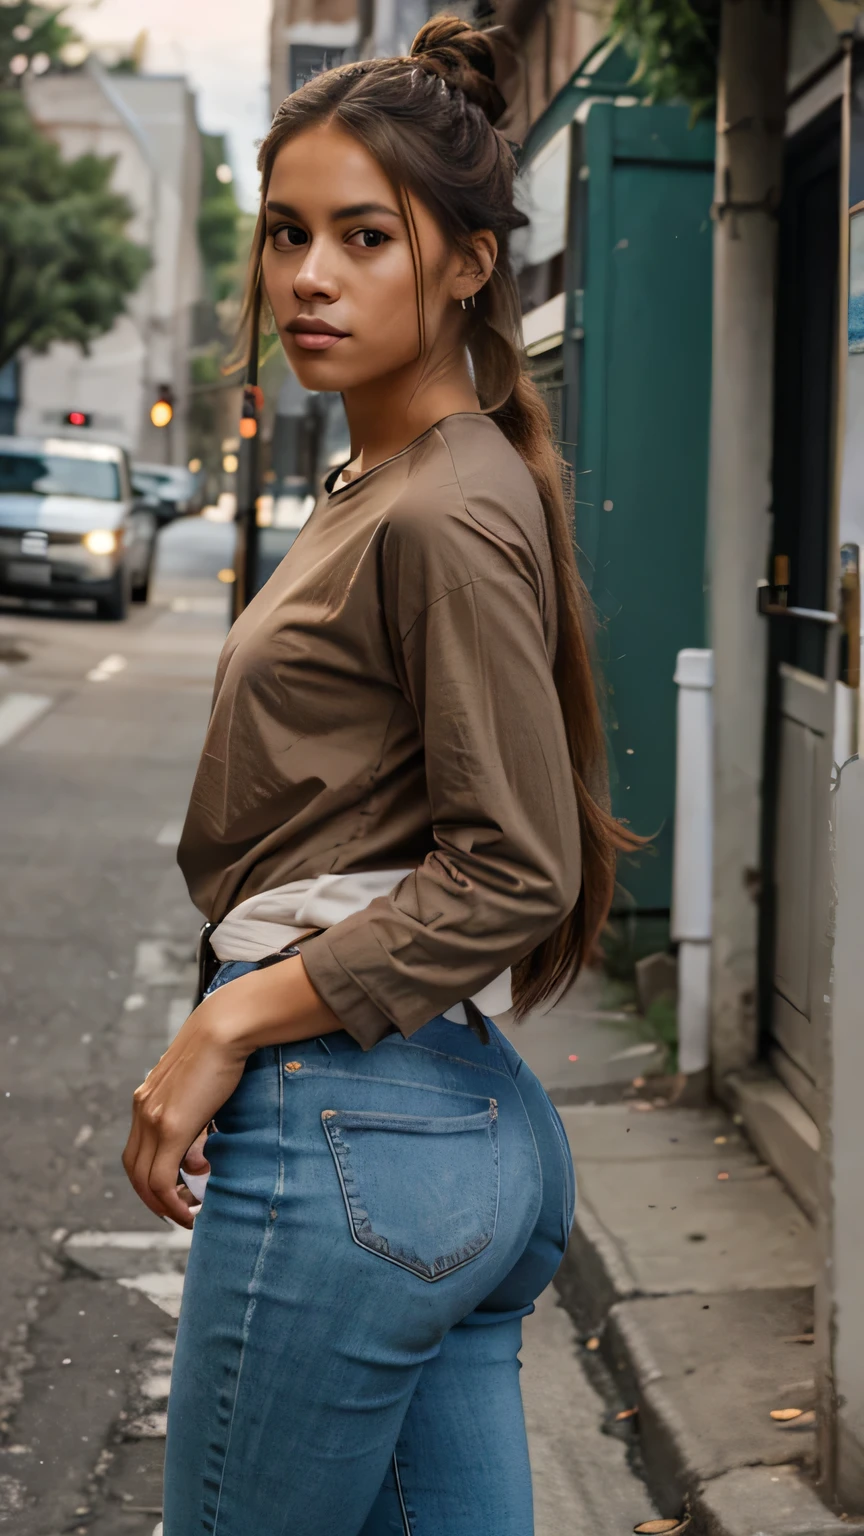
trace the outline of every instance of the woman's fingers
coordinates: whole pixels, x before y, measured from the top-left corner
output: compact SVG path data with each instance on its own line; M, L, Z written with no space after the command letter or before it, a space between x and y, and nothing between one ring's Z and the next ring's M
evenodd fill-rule
M181 1165L184 1171L191 1174L202 1175L209 1173L210 1167L203 1150L209 1133L209 1128L205 1128L188 1149L182 1161Z
M134 1190L143 1203L156 1215L161 1217L165 1214L150 1188L149 1175L155 1157L156 1145L155 1136L139 1125L134 1150L130 1150L133 1139L132 1134L123 1155L123 1165Z
M181 1226L191 1230L193 1222L189 1207L178 1188L178 1171L181 1155L177 1148L162 1144L158 1146L149 1171L148 1186L151 1197L156 1201L159 1213L167 1216Z

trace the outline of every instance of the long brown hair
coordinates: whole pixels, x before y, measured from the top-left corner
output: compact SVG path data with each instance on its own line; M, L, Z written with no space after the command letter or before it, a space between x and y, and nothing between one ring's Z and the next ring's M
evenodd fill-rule
M505 106L495 83L494 53L486 36L455 16L439 16L425 24L413 42L410 57L360 61L318 75L282 102L259 152L262 196L243 311L247 340L256 346L261 290L261 261L266 235L264 203L274 161L283 143L306 129L332 121L360 141L383 168L400 198L414 245L407 191L429 207L447 238L464 249L472 231L490 229L499 241L496 264L471 313L467 338L479 401L523 459L534 478L545 512L557 586L558 640L553 670L568 742L580 822L583 878L579 901L562 923L517 966L514 977L515 1010L519 1017L570 981L593 949L608 915L614 891L617 850L632 850L643 843L609 813L605 740L596 694L588 636L591 630L590 603L576 564L572 521L565 503L562 460L555 448L547 406L523 366L520 305L508 253L509 234L527 221L514 205L513 184L516 166L510 147L494 126ZM422 269L416 266L421 353L424 349Z

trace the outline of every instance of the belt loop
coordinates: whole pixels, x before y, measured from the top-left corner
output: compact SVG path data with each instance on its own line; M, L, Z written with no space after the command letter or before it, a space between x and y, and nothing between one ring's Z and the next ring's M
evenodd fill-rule
M218 969L218 960L212 950L210 943L210 936L217 925L209 921L205 921L200 930L197 949L198 980L196 994L193 1007L197 1007L203 999Z
M475 1003L470 998L464 1000L463 1005L465 1009L468 1026L484 1045L490 1045L490 1037L484 1017Z

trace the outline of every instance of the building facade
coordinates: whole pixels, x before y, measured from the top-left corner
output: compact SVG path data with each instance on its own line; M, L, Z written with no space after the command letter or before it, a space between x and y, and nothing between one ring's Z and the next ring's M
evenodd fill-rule
M72 344L54 343L46 353L25 355L21 358L17 432L38 435L63 431L70 410L88 414L93 436L117 442L143 461L186 463L186 417L193 308L203 293L197 230L201 175L200 146L194 99L183 77L112 73L92 58L80 71L34 77L27 86L27 105L37 125L70 160L86 153L115 157L114 188L127 197L134 211L127 234L150 250L153 264L109 332L93 342L88 355ZM169 428L157 429L150 422L150 407L166 385L174 400L174 418Z

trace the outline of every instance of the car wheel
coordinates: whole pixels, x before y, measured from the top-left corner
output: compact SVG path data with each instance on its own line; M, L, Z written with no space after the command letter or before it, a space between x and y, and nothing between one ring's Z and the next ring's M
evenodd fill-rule
M129 583L126 570L121 566L116 572L110 583L106 584L105 595L100 597L97 602L97 610L100 617L107 621L118 622L127 618L129 599Z
M153 560L151 556L141 580L134 583L131 588L131 599L133 603L143 604L148 602L152 574Z

